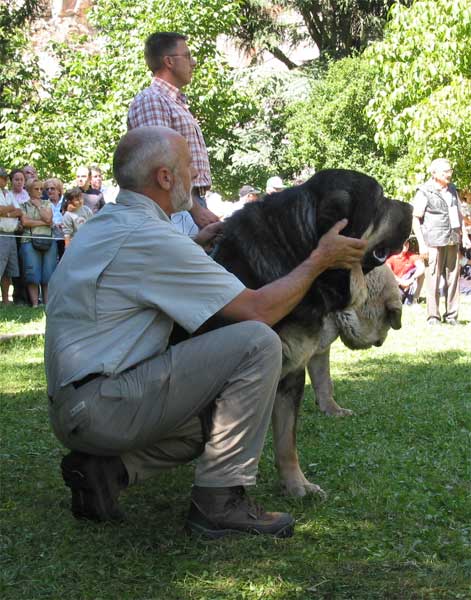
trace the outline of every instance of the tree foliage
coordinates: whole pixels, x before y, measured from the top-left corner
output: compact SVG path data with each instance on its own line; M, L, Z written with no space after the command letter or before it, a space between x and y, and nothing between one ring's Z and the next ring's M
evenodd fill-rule
M292 62L281 49L282 44L295 46L301 38L308 39L318 47L321 58L339 59L363 50L369 42L381 38L388 13L395 1L409 6L413 0L243 0L242 7L244 18L241 24L234 32L242 47L246 49L267 50L290 68L298 66ZM280 20L280 8L295 11L301 16L307 31L307 36L302 34L297 26L288 20Z
M4 145L2 140L7 133L6 123L14 119L17 111L26 108L32 112L39 100L38 90L35 84L39 78L39 68L36 58L27 52L29 42L27 25L40 15L44 7L43 0L25 0L21 3L1 3L0 8L0 144Z
M446 156L456 164L455 174L459 185L469 186L471 181L471 3L467 0L421 0L415 2L409 9L399 5L393 7L390 21L386 29L384 41L373 46L366 53L375 67L377 75L374 87L375 93L369 107L369 113L376 126L376 138L390 158L400 161L404 175L408 175L409 187L404 190L411 193L418 178L422 178L430 161L437 156Z
M232 133L236 123L243 122L253 111L252 103L243 91L238 92L234 89L231 71L217 50L216 41L218 34L230 32L240 17L239 3L235 1L228 3L224 0L155 0L145 3L135 0L98 0L87 15L97 34L91 38L80 36L68 39L67 44L54 44L53 49L58 60L59 70L53 78L42 82L44 96L34 110L21 110L9 120L7 138L2 149L7 161L16 162L19 147L23 150L23 160L33 160L43 173L54 173L68 180L74 166L82 162L96 162L109 169L113 150L120 136L125 132L127 110L132 99L138 91L150 83L151 76L145 64L143 54L144 39L153 31L178 31L188 35L190 47L199 63L188 91L193 111L200 120L208 146L217 183L224 187L224 169L220 168L228 159L235 139Z
M286 126L287 143L284 155L284 170L290 172L299 172L308 167L318 170L325 168L347 168L360 170L376 177L391 192L392 165L386 162L384 154L374 141L375 130L368 118L365 108L372 96L372 84L376 75L374 68L359 56L354 56L330 63L327 68L316 75L311 82L311 90L308 100L295 103L290 108L290 114Z

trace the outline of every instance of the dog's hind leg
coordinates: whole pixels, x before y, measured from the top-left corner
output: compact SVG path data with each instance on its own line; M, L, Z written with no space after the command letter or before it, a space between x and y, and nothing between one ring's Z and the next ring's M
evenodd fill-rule
M297 419L304 392L305 368L287 375L281 380L278 387L272 416L273 436L276 463L282 488L287 495L300 497L309 494L319 494L325 498L325 493L319 486L308 481L300 468L296 445L296 437Z
M315 393L316 400L320 410L327 415L340 416L340 417L353 415L353 411L340 407L334 399L333 392L333 385L330 373L330 345L326 350L320 353L313 355L309 361L307 366L313 389Z

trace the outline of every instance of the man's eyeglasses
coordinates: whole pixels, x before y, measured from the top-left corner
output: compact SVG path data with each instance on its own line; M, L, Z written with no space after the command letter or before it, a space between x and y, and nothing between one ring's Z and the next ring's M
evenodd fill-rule
M167 55L165 56L174 57L181 57L185 58L190 61L192 60L196 60L192 55L191 53L187 53L183 54L177 54Z
M56 190L56 187L55 187L49 186L51 187L46 187L47 192L48 191L52 190Z

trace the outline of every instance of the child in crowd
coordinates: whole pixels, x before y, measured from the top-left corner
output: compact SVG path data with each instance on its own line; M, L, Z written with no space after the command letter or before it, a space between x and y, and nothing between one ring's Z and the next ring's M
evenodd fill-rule
M425 265L418 254L414 253L411 246L417 239L411 237L405 241L401 252L388 258L386 262L392 270L399 287L403 304L407 305L411 305L418 300L423 283L425 274Z
M62 229L64 236L65 248L67 248L75 234L81 226L93 216L91 209L83 205L82 191L77 186L65 193L62 207L63 217Z

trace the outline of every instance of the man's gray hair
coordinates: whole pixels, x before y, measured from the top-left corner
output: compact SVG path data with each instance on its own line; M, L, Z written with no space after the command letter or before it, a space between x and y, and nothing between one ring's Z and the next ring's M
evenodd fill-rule
M451 168L451 164L449 160L445 158L441 157L433 160L430 165L429 169L429 173L432 174L438 171L442 170L446 170L449 168Z
M132 190L138 190L152 183L152 173L157 167L166 166L173 170L176 165L176 157L170 141L169 134L174 133L171 129L160 127L149 126L131 130L122 137L115 151L113 159L113 173L116 181L121 188Z

